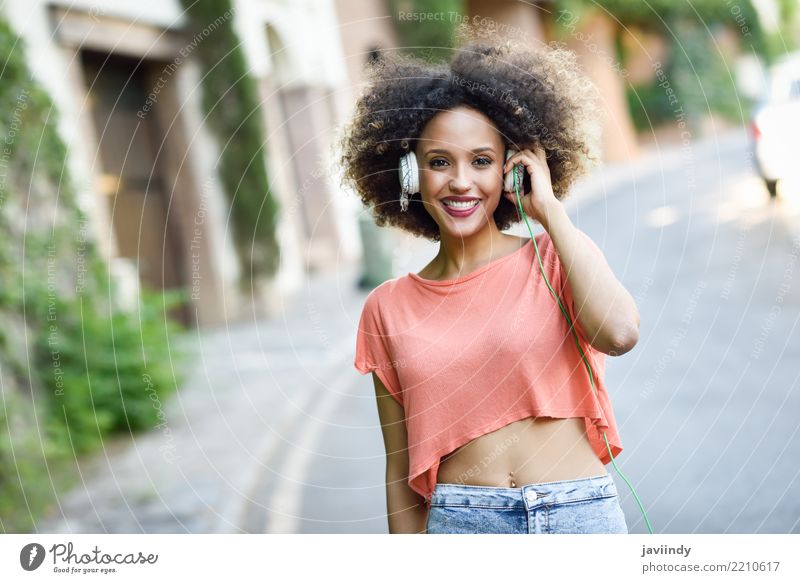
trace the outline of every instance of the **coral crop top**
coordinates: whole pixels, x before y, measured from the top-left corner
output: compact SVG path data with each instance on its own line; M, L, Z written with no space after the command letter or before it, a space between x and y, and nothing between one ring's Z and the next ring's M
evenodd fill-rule
M573 337L556 301L542 277L534 246L530 240L517 250L456 279L440 281L425 279L413 272L384 282L368 293L362 310L356 341L355 368L362 374L374 371L404 411L408 445L409 469L408 484L429 506L441 458L475 438L498 429L514 421L533 416L563 418L584 417L589 441L603 464L611 463L602 433L606 433L614 458L623 450L604 380L606 355L588 344L577 320L571 292L553 243L546 231L535 236L547 278L570 315L595 376L595 393ZM596 253L598 261L607 262L601 251L588 236L579 231Z

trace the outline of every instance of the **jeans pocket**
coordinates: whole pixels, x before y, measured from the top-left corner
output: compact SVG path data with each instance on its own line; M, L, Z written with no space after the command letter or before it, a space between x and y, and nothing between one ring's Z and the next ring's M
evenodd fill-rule
M525 512L512 508L485 508L472 506L460 506L442 505L440 506L431 506L426 525L426 533L431 534L510 534L524 532L525 524Z
M619 502L618 494L588 499L549 506L547 512L548 531L553 534L628 534L627 526L624 513Z

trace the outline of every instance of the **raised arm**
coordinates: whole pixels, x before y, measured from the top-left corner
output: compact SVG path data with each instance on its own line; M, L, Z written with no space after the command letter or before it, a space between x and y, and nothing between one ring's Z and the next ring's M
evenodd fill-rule
M523 163L531 177L531 191L520 198L524 213L541 223L549 235L555 247L561 264L564 268L573 298L578 327L585 333L586 339L596 350L612 356L617 356L631 350L638 341L640 318L634 299L616 278L608 265L597 261L589 242L585 241L578 230L571 222L562 204L554 195L546 152L541 144L534 144L532 149L526 148L514 154L505 162L504 171L510 171L514 165ZM516 206L518 202L513 193L507 193L507 197Z
M593 251L570 220L560 202L553 206L546 220L542 223L552 240L567 277L572 294L577 319L589 342L595 349L611 356L618 356L631 350L638 341L640 317L633 297L616 278L608 265L597 260Z
M379 417L382 429L386 453L386 470L385 474L388 524L390 534L409 533L425 533L427 514L423 498L408 486L409 467L407 437L403 407L392 397L377 375L373 371L372 375L375 389Z

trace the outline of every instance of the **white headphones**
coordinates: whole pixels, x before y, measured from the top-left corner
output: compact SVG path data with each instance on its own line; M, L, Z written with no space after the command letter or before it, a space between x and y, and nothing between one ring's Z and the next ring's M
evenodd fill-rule
M400 158L398 169L401 188L401 195L400 199L402 211L407 211L409 200L409 196L418 193L420 189L419 182L419 168L414 151L409 151ZM514 192L514 175L516 174L517 183L522 187L525 169L523 164L516 164L513 169L505 174L504 181L504 190L508 192ZM506 162L517 150L507 149L505 158Z
M419 192L420 188L419 183L419 170L417 160L414 151L409 151L400 158L399 169L399 176L401 187L401 211L407 211L409 201L409 196Z

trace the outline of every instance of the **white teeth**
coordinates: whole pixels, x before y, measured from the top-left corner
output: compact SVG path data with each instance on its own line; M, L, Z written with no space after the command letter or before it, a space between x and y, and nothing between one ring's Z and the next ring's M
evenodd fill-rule
M476 206L479 202L478 200L466 201L458 201L446 200L443 201L445 205L456 209L468 209Z

